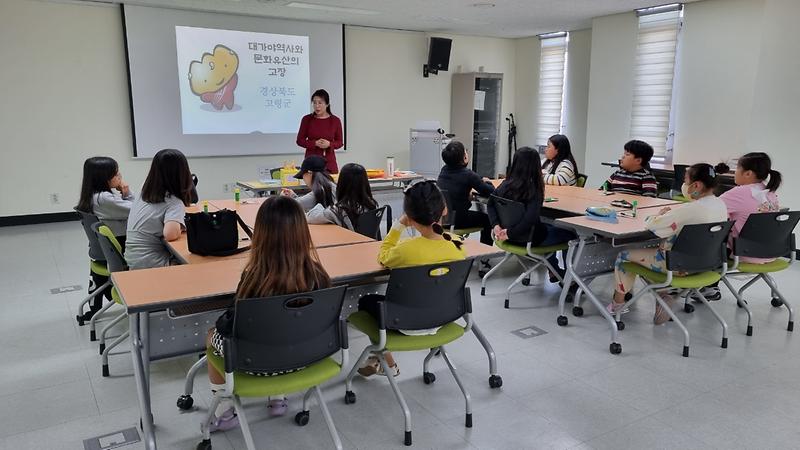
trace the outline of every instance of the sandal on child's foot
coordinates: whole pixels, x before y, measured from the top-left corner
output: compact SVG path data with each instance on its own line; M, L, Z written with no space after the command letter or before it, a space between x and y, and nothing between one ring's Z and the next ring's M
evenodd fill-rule
M288 408L288 401L285 397L281 399L271 399L268 404L269 415L273 417L279 416L283 416L287 412Z
M377 357L372 356L367 359L364 365L357 370L359 374L365 377L369 377L373 375L379 375L386 376L386 375ZM390 369L393 373L393 377L397 377L399 374L399 368L396 363L390 367L389 365Z
M226 431L230 430L239 426L239 420L237 416L233 407L231 407L224 412L218 417L214 417L209 425L209 432L212 433L219 431Z

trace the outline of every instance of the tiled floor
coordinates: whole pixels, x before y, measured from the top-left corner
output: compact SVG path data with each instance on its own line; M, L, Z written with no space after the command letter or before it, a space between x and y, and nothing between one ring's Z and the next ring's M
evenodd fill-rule
M608 330L596 311L587 304L585 318L571 318L568 328L555 325L557 289L553 285L521 287L512 296L512 310L502 309L504 287L514 277L512 266L488 283L487 297L480 297L478 276L471 277L475 318L497 351L503 388L489 389L486 354L470 334L449 349L473 397L474 428L463 427L463 399L441 359L432 364L438 379L434 385L424 385L420 378L422 354L396 354L402 372L398 380L412 411L415 448L580 449L661 448L798 448L800 441L800 388L795 380L800 371L800 337L786 331L787 311L770 307L767 290L760 286L750 294L755 316L755 336L745 337L745 316L726 291L722 301L714 304L730 324L729 349L719 348L720 327L702 305L690 316L680 312L692 335L692 357L681 358L682 336L675 325L652 326L652 302L643 301L625 319L627 327L622 334L623 354L615 356L608 353ZM83 439L135 426L139 418L130 357L124 345L110 359L112 377L102 378L96 343L88 342L88 327L78 327L73 316L84 291L52 295L49 288L86 283L86 240L77 222L0 229L0 288L4 294L0 326L2 361L0 368L0 449L81 449ZM356 379L357 405L344 405L342 384L328 385L324 392L346 448L402 448L402 416L385 379ZM195 355L152 364L152 391L159 449L193 449L199 438L199 420L208 403L209 390L203 376L198 377L194 396L197 410L179 413L174 402L182 389L184 373L196 359ZM292 413L283 418L267 418L265 401L246 402L258 448L329 448L332 444L318 412L312 409L312 421L305 429L295 426L291 418L300 405L296 394L290 398ZM214 449L244 449L242 435L238 430L213 436ZM800 287L800 265L776 277L787 294ZM524 340L509 332L530 325L537 326L548 333ZM363 347L367 339L352 331L351 346L353 359ZM596 281L599 293L611 290L609 277ZM143 448L139 443L122 449Z

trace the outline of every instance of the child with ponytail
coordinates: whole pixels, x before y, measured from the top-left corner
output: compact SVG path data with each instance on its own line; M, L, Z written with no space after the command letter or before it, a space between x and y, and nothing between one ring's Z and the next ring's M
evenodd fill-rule
M739 158L734 177L736 186L723 194L719 197L726 205L729 218L735 222L730 235L731 240L739 235L750 214L754 213L771 212L779 211L780 207L775 191L780 187L782 179L781 173L772 169L770 157L766 153L758 152L752 152ZM742 262L755 263L764 263L772 261L764 259L741 257Z
M446 233L439 222L445 213L446 207L445 199L433 180L411 184L404 194L404 213L393 225L382 243L378 258L379 262L389 268L396 268L439 263L464 259L466 254L460 239ZM374 316L378 316L378 302L384 299L383 295L370 294L359 299L359 310L367 311ZM376 374L385 375L376 357L371 356L357 372L366 377ZM395 377L399 374L399 369L390 352L385 352L384 356ZM435 334L439 329L428 330L399 330L402 334L413 335ZM401 240L402 233L409 227L413 227L421 236Z

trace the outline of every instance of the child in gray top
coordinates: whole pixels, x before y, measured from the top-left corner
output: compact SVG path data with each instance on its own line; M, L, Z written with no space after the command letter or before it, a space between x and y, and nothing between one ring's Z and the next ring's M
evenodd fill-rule
M81 211L94 214L102 222L110 228L123 246L125 240L127 225L127 221L132 202L135 196L123 179L119 170L118 164L114 159L107 157L91 157L84 162L82 187L79 202L76 208Z
M189 205L193 186L191 174L186 158L180 151L172 149L163 149L154 156L149 173L143 186L140 197L134 200L128 222L125 258L131 270L166 266L177 263L163 241L173 241L179 238L184 227L185 206Z
M298 179L303 179L305 183L312 191L298 198L296 193L289 189L282 189L281 194L287 196L294 198L300 203L305 212L309 212L318 204L322 205L322 208L327 208L335 204L336 200L335 192L336 186L332 178L325 168L326 163L324 158L315 154L305 159L302 164L300 170L294 177Z

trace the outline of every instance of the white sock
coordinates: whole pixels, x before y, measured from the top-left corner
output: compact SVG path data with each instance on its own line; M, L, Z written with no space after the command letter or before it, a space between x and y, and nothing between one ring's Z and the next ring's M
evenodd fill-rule
M215 411L215 416L220 417L228 410L234 406L231 398L222 398ZM221 391L225 389L225 384L220 384L210 383L212 393L216 393L217 391Z

